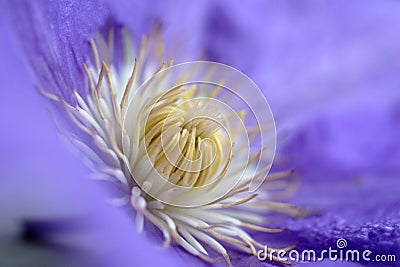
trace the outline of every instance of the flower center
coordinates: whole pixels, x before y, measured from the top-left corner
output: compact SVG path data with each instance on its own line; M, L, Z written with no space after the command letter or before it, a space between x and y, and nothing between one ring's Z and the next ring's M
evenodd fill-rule
M145 126L145 142L148 155L158 172L163 174L170 182L180 186L191 187L202 186L212 181L223 165L226 145L226 139L224 133L220 115L216 106L208 102L206 98L199 98L193 97L196 87L194 86L190 88L181 88L169 91L155 101L154 105L147 118Z

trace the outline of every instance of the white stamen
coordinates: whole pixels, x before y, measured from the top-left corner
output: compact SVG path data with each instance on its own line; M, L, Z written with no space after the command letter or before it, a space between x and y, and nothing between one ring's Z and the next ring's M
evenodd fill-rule
M38 88L39 92L49 99L60 103L73 123L81 131L79 136L68 136L73 145L85 155L96 179L116 182L129 191L131 195L112 200L112 205L123 206L128 204L136 210L135 219L139 232L143 231L148 223L155 225L163 234L165 247L172 242L179 244L183 249L207 262L212 262L204 244L221 254L229 266L230 260L227 250L218 240L231 245L244 252L255 255L255 247L264 248L262 244L253 239L246 229L269 233L282 231L261 226L265 222L263 212L270 211L298 215L297 209L290 205L273 202L268 193L248 194L247 187L251 180L265 174L272 165L258 169L251 176L252 170L248 163L242 163L240 160L250 142L260 133L260 127L248 129L249 137L245 142L240 138L241 124L233 122L236 117L242 123L248 116L245 110L224 113L214 104L192 101L193 99L203 96L207 86L179 86L168 91L161 90L170 73L165 69L172 65L172 60L167 61L154 56L162 55L163 45L151 43L159 37L143 38L137 60L127 59L119 73L111 64L115 35L114 29L110 30L109 38L89 41L93 52L93 63L82 66L87 77L90 90L88 94L82 96L76 91L72 91L78 105L73 107L57 96ZM245 177L235 185L232 190L206 205L190 208L174 206L156 199L174 199L186 200L203 197L194 193L194 188L212 184L204 193L217 195L226 189L224 182L243 172ZM269 187L276 189L288 189L285 179L292 171L275 173L270 176ZM150 82L158 78L154 86L145 85L137 98L138 104L130 110L129 102L145 81ZM204 95L208 98L216 99L221 95L223 79L221 83ZM257 159L265 148L261 148L259 152L250 155L250 163L258 164ZM205 78L213 76L214 72L210 69L204 74ZM128 127L123 122L127 118L133 123ZM185 187L182 191L176 190L175 185ZM121 81L121 74L128 80ZM123 35L125 45L129 43ZM98 45L104 46L99 52ZM229 97L225 97L224 101L229 101Z

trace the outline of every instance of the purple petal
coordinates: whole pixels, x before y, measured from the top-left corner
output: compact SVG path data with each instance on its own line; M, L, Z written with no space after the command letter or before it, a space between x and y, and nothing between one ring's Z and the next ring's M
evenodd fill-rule
M88 38L94 34L100 26L104 24L108 16L108 12L104 4L99 1L53 1L42 0L38 1L9 1L4 5L11 24L15 28L26 54L40 85L47 90L61 96L70 103L72 100L71 93L74 89L80 92L84 92L86 87L82 65L89 54Z
M274 2L256 1L245 6L216 3L209 13L210 25L206 35L210 41L207 45L208 55L212 58L232 65L242 70L255 80L265 93L276 116L278 127L286 130L278 141L279 155L287 168L293 168L300 182L300 187L296 196L292 201L301 207L309 209L312 213L311 217L294 221L288 228L294 236L300 237L302 249L313 248L323 249L340 237L346 238L355 247L373 249L377 252L400 252L398 221L390 211L380 214L379 210L389 211L399 201L398 190L400 183L398 178L400 153L398 138L400 132L397 107L400 101L397 89L400 85L397 72L400 68L399 3L391 1L376 2L354 1L327 1L316 4L310 1L293 2L289 1ZM380 239L360 240L365 231L372 236L378 235Z
M166 266L182 266L182 260L168 250L161 250L145 236L138 234L130 218L120 209L107 204L104 199L107 194L95 183L87 179L88 171L79 158L71 154L60 140L53 122L44 107L45 100L32 88L33 81L26 69L22 56L10 40L10 34L4 24L0 24L0 31L2 38L0 53L0 73L5 74L0 77L5 90L0 90L0 96L3 101L0 107L1 136L0 141L0 194L1 198L0 207L1 220L0 225L0 266L57 266L62 262L69 266L159 266L161 263ZM56 222L60 220L67 220L62 227ZM49 227L38 227L38 223ZM65 223L71 220L74 224Z
M328 106L357 103L366 99L370 101L383 101L396 95L399 82L396 72L399 68L400 19L397 15L400 11L400 5L394 1L369 2L361 1L340 1L325 1L317 4L312 1L281 1L277 2L261 1L253 1L245 5L221 2L215 2L208 12L210 24L206 35L208 56L212 59L226 63L243 71L256 81L266 95L274 113L279 127L301 123L303 119Z

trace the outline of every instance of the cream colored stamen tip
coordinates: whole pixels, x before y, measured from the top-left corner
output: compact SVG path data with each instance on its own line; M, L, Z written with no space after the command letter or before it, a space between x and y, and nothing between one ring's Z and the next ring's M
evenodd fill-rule
M148 154L153 163L154 167L166 177L169 181L181 186L190 187L204 185L212 180L216 173L220 170L223 165L224 146L226 142L225 138L221 131L220 119L217 112L218 108L203 102L190 99L196 88L192 86L186 90L182 90L171 99L170 95L166 94L155 103L154 107L150 112L145 125L145 131L144 136ZM170 105L163 105L167 101Z

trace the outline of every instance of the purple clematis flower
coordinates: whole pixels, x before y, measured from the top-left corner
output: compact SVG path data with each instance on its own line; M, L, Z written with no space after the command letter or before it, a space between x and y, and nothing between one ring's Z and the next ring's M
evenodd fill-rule
M200 265L214 257L222 265L224 260L236 266L265 266L279 264L279 260L264 262L249 254L257 254L257 245L275 243L286 246L297 243L297 251L313 249L317 253L337 245L337 240L344 239L347 243L346 249L371 250L374 255L395 255L397 260L378 264L397 267L400 260L399 160L400 150L397 141L400 132L397 88L400 84L397 72L399 68L400 5L394 1L368 2L327 1L322 3L307 1L290 2L254 1L244 5L225 1L196 1L189 7L182 1L117 2L107 1L40 1L33 3L27 1L3 2L1 6L7 18L2 20L2 71L5 88L1 93L6 102L2 107L3 134L1 172L3 177L0 191L3 202L0 207L9 219L2 233L14 231L2 240L9 240L16 235L23 236L17 246L1 240L5 253L29 251L38 259L57 264L71 258L64 255L79 255L68 265L85 266L137 266L163 264L174 266ZM161 62L172 57L181 62L202 58L226 63L243 71L259 84L271 105L278 128L278 158L273 169L294 170L300 185L291 202L307 211L305 218L283 219L267 212L255 212L249 203L260 196L239 197L229 203L217 203L229 207L244 203L241 216L235 209L220 212L208 207L197 213L162 207L146 198L141 190L150 184L123 180L133 172L128 168L103 171L102 180L116 179L116 187L100 181L101 187L83 179L89 174L79 161L64 151L56 138L52 122L42 108L46 101L31 90L31 83L39 84L39 91L51 101L50 113L69 141L82 150L94 172L115 162L124 163L124 143L113 136L124 136L124 129L116 126L124 105L131 111L129 99L124 97L126 91L116 92L115 99L110 88L132 80L131 87L136 88L156 71ZM15 32L36 78L31 78L25 69L23 59L10 40L10 30ZM325 260L318 263L298 263L326 266L357 266L376 263L363 260L351 263L345 261L333 262L325 255ZM267 234L276 230L259 226L265 216L273 220L271 225L287 229L283 235ZM170 250L158 250L162 240L174 240L180 256ZM287 171L269 175L289 188L294 182L286 180ZM104 203L104 195L117 197L122 209ZM260 190L261 199L269 201L269 210L278 207L269 200L269 190ZM299 211L286 204L277 210L297 216ZM132 229L135 225L145 229L152 242ZM149 114L150 122L155 122L162 113ZM126 50L130 43L136 44L136 49L131 49L132 58ZM47 248L63 245L62 253ZM165 44L164 54L160 54L160 38ZM140 45L143 35L150 36L148 42ZM210 110L204 110L206 116L214 116ZM92 157L100 154L101 164ZM151 213L145 213L150 202ZM176 183L188 180L183 176ZM104 161L105 154L112 158Z
M186 51L171 43L172 49L164 52L164 48L168 43L161 42L163 21L151 21L154 25L147 38L143 29L141 43L138 47L134 29L120 23L106 3L92 2L81 5L75 2L56 3L44 1L37 3L19 2L5 3L11 21L19 38L25 41L23 47L38 79L38 91L55 106L50 110L58 129L79 152L94 174L94 178L101 181L111 196L113 204L124 207L131 220L136 222L139 232L148 231L156 239L162 236L164 246L175 245L206 263L231 262L230 257L232 248L254 256L263 245L253 237L253 232L278 233L283 229L266 227L265 221L266 213L278 213L295 215L299 213L295 207L275 201L273 197L282 186L279 182L271 182L267 187L273 186L270 193L263 189L259 193L249 192L247 188L266 176L271 166L273 154L275 131L268 105L257 107L260 117L246 116L246 110L242 110L240 102L244 99L246 105L257 95L262 99L262 95L248 78L236 71L243 78L234 82L243 84L238 97L229 93L219 79L228 77L223 83L232 83L228 76L221 76L215 68L222 68L222 72L232 73L233 69L219 64L200 62L188 65L182 64L174 68L167 56L179 49L178 62L185 58ZM40 240L54 232L62 232L69 222L41 223L29 222L24 223L29 239ZM188 72L190 79L212 79L211 86L190 85L192 80L185 78ZM281 171L270 175L271 180L280 180L290 175L291 171ZM88 16L89 11L97 15L92 21ZM261 119L262 124L252 126L253 121ZM284 263L289 263L272 256L272 260ZM28 25L34 25L32 32L27 32ZM262 144L271 146L266 153ZM165 39L174 34L165 31ZM232 107L222 108L231 102ZM264 139L264 133L272 138ZM192 43L187 51L193 50ZM287 244L285 250L292 248Z

